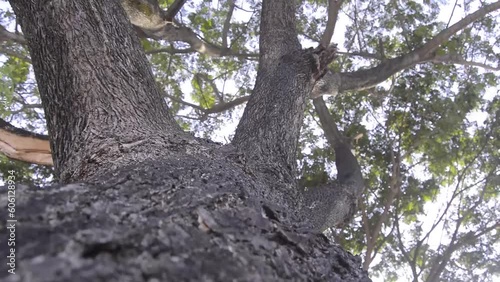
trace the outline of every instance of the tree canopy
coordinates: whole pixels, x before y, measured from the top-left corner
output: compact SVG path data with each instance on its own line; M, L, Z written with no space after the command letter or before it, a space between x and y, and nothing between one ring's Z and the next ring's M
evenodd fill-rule
M359 210L352 222L333 232L332 236L345 248L363 257L363 267L386 281L406 280L421 281L492 281L499 272L499 208L498 195L500 188L500 98L498 91L500 68L499 12L500 2L470 1L462 2L428 1L300 0L296 16L300 42L305 47L327 46L331 43L338 44L338 58L331 63L328 71L312 90L311 99L307 104L300 134L300 149L296 161L302 186L310 187L325 184L335 176L335 155L332 145L337 131L351 140L363 173L366 188L358 204ZM266 30L259 30L262 1L193 1L171 0L150 1L142 0L121 0L122 4L139 36L162 94L180 127L197 135L226 143L233 139L234 129L254 88L260 53L258 37ZM43 185L53 180L48 142L45 117L24 36L10 7L4 5L0 13L1 67L0 93L3 105L1 109L0 147L5 156L25 162L14 161L1 155L0 171L5 176L9 170L15 170L21 182Z

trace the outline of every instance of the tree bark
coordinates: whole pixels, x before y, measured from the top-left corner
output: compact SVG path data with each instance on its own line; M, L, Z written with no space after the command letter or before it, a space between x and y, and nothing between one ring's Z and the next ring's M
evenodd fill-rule
M357 206L357 201L364 191L365 187L360 165L352 152L351 140L341 134L333 121L334 120L321 97L313 100L314 107L320 119L321 126L330 145L335 151L335 160L337 172L337 179L319 187L306 187L302 188L304 199L304 206L303 210L309 220L313 222L313 226L323 231L333 226L338 227L348 224L356 212Z
M70 184L46 190L17 186L16 231L16 275L8 275L5 262L0 265L0 281L54 282L77 281L283 281L370 281L360 266L362 261L329 242L323 235L306 231L300 224L249 194L248 190L259 189L257 182L225 159L209 157L199 158L186 155L182 158L174 158L148 162L122 169L113 176L103 177L99 185ZM0 193L0 204L5 207L7 203L6 193ZM7 244L0 244L0 253L7 254ZM5 243L7 234L2 227L0 237Z
M169 135L182 133L168 111L155 84L150 67L142 49L118 1L107 1L102 4L84 1L71 1L57 2L50 5L42 1L31 3L27 1L11 1L12 6L20 22L28 42L36 77L45 111L56 173L62 182L89 180L98 174L108 173L114 167L163 155L169 150L165 148Z
M306 99L311 91L314 82L312 78L315 67L312 53L302 50L297 37L295 14L297 4L293 1L280 0L278 1L264 1L262 7L260 37L260 54L259 67L255 87L236 130L233 143L242 150L252 157L264 159L263 163L273 163L278 165L277 169L279 176L289 183L295 183L295 174L298 139L306 103Z
M321 68L312 50L302 50L293 36L294 8L292 1L264 0L262 28L272 29L261 42L264 55L254 91L234 142L236 148L231 145L223 147L181 132L171 117L155 83L143 52L119 1L77 0L51 1L10 0L28 42L47 119L56 171L63 183L79 181L86 184L71 184L40 190L18 185L16 189L16 276L8 275L8 281L369 281L359 259L333 245L321 234L315 232L314 223L307 220L300 208L301 199L296 191L294 166L297 143L305 101ZM7 206L7 193L0 193L0 205ZM0 264L0 278L7 273L6 264ZM1 253L7 253L8 244L0 244ZM273 19L278 14L286 18Z

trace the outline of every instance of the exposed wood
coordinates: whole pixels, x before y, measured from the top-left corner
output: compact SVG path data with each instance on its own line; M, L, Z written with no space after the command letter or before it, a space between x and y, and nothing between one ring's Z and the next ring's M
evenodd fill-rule
M47 165L53 165L49 141L48 136L32 133L22 129L13 126L0 118L0 151L8 157L14 159L36 164Z

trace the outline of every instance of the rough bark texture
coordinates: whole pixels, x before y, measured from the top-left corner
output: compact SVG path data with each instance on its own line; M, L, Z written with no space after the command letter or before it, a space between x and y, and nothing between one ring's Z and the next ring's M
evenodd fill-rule
M269 203L263 203L246 191L259 190L260 183L249 177L247 173L227 162L226 158L208 158L179 155L171 158L129 167L98 181L102 183L96 186L75 184L51 188L47 191L19 186L17 191L18 245L16 275L0 278L4 281L255 281L369 281L366 273L360 267L361 260L333 245L321 234L308 232L304 225L296 223ZM1 193L0 204L6 206L6 193ZM0 275L6 275L6 263L0 265ZM6 253L7 244L0 244L0 252ZM2 242L6 241L2 229Z
M305 100L322 69L318 61L332 56L332 51L323 56L299 48L294 25L295 7L291 0L264 0L262 27L270 30L262 32L261 49L264 53L255 88L239 127L233 145L222 146L182 133L168 112L156 86L144 55L118 0L11 1L28 42L47 117L55 166L62 182L85 181L85 184L72 184L40 190L17 186L17 275L7 276L8 281L369 281L359 259L332 245L322 234L311 231L325 225L301 210L304 200L296 187L294 163ZM6 193L0 193L0 205L6 206ZM6 275L5 264L1 264L1 275ZM2 243L0 249L3 254L7 245ZM329 203L335 203L333 199L322 199ZM322 219L322 214L311 215Z
M295 1L263 1L260 36L260 54L259 69L254 89L234 136L233 143L250 156L265 158L264 163L276 163L281 176L287 183L294 183L298 139L301 126L307 98L312 89L313 83L312 77L317 67L311 51L302 50L297 38L295 14Z
M335 152L337 172L337 180L318 187L303 187L304 205L304 212L315 228L323 230L333 226L341 226L349 222L352 218L356 211L357 205L357 200L362 194L364 190L364 181L358 161L351 151L351 140L341 135L334 123L327 122L333 119L330 114L328 109L321 97L312 101L318 114L322 128L329 143Z
M260 67L254 90L250 99L247 104L243 115L232 142L250 156L258 156L266 158L268 162L278 164L281 171L285 172L284 179L293 184L295 173L298 138L305 108L307 95L312 90L312 83L311 79L313 66L312 52L297 50L290 55L281 57L276 65L266 68Z
M56 172L63 182L68 182L89 179L95 175L105 173L115 166L157 157L163 154L172 131L180 133L178 127L169 116L165 103L159 103L161 96L155 84L150 67L138 40L126 18L123 10L117 1L105 1L101 4L91 1L11 1L27 39L46 116Z

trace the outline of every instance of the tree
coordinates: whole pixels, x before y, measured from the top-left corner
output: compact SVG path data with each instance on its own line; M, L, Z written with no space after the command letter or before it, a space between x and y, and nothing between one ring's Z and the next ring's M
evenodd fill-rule
M348 49L340 61L335 62L313 89L311 97L354 91L354 95L339 95L327 101L333 107L330 111L321 96L313 101L314 113L306 104L306 123L302 131L301 148L312 149L313 155L300 150L301 185L330 187L327 165L332 159L331 148L335 148L343 140L335 124L344 124L344 134L351 136L363 133L361 139L356 138L364 168L371 168L367 173L369 192L362 201L360 219L348 228L343 245L358 253L363 247L358 238L366 237L365 270L369 266L376 254L383 250L385 261L397 266L400 262L409 263L416 280L420 275L416 268L426 269L430 265L420 264L419 249L425 249L423 262L429 255L429 248L420 248L418 239L416 250L407 251L405 245L412 245L399 236L391 237L403 212L405 222L414 221L422 211L423 204L434 198L441 186L426 182L423 190L421 180L411 176L412 162L423 163L429 166L438 183L443 183L439 176L455 163L473 160L466 155L483 154L494 157L495 145L485 138L482 146L471 146L479 150L437 162L433 159L418 160L418 154L448 154L441 144L450 136L465 136L463 132L457 133L457 127L478 101L479 94L484 90L484 82L494 85L497 78L469 70L463 81L467 81L461 99L447 100L436 89L443 77L450 77L461 82L460 70L438 64L445 62L494 69L486 63L478 63L477 56L486 56L486 62L492 62L489 42L471 36L478 27L483 31L494 35L494 24L487 15L498 8L498 3L482 6L452 26L433 22L437 12L436 4L411 2L400 4L392 0L384 7L357 1L345 3L341 1L329 1L328 21L322 30L323 22L306 19L308 9L326 4L320 1L315 3L303 2L298 12L298 31L301 35L327 46L335 29L339 10L342 6L354 24L345 31L352 39L345 45ZM208 2L199 4L197 12L189 15L190 27L214 43L219 38L219 44L212 44L199 38L197 34L177 20L172 20L185 1L174 1L165 12L148 0L137 6L135 1L121 1L129 17L141 37L187 42L188 46L175 43L166 48L153 41L143 41L144 47L150 55L157 81L167 92L162 94L171 101L170 111L178 116L184 115L180 125L210 133L211 129L219 127L217 120L205 122L204 126L189 120L193 118L205 121L216 113L229 110L249 99L252 80L245 74L255 66L254 58L259 56L248 49L250 32L260 17L251 18L247 24L230 24L234 9L246 8L231 0L223 3L221 14L214 13ZM289 206L280 200L284 198L293 203L296 199L293 174L295 141L285 138L289 143L271 138L264 142L252 139L262 128L254 126L261 114L275 110L271 105L281 105L285 101L269 99L275 95L255 97L264 92L260 87L270 89L260 68L255 88L245 114L255 118L243 118L233 142L243 153L225 152L238 161L246 173L264 177L267 186L271 177L260 169L271 166L283 180L272 193L262 192L266 197L279 206ZM343 198L329 189L315 190L323 198L336 199L335 207L344 207L332 221L336 223L349 217L359 189L339 190L345 192L356 191L354 197L346 192ZM299 115L292 118L294 126L264 122L268 127L261 136L297 135L302 119ZM373 131L361 125L363 116L384 109L387 113L387 122L381 122ZM342 165L349 171L360 171L355 161L350 161L341 154L349 151L336 148L335 156L341 158L338 179L343 180ZM234 96L220 89L219 81L230 76L241 85L240 91ZM484 191L495 191L493 178L498 174L495 161L479 166L488 168ZM331 147L317 144L310 121L317 118ZM324 222L324 206L303 215L316 226L326 227L317 221ZM8 50L14 64L26 66L26 55L14 47ZM190 82L193 88L192 102L187 102L179 86L182 80ZM406 69L399 78L394 76L392 89L370 88ZM20 34L2 31L2 36L11 42L26 43ZM358 70L353 56L367 58L368 69ZM189 64L188 75L179 58L195 59L198 64ZM452 148L477 139L472 137L449 143ZM440 270L429 276L439 277L450 258L438 263ZM391 36L382 35L386 29L394 31L395 26L404 27ZM33 151L11 149L10 152L29 156ZM29 110L38 104L21 103L21 110ZM259 15L261 10L258 4L249 2L249 6ZM282 107L276 117L288 114L289 107ZM3 132L22 132L6 125ZM253 156L263 152L266 157L255 161ZM181 113L186 106L194 110L188 115ZM323 53L319 48L313 51L312 58ZM273 65L272 60L264 60L261 48L260 60ZM439 63L435 65L414 66L425 62ZM425 141L430 137L434 138L437 133L436 143ZM494 100L488 111L495 114ZM458 189L460 198L467 189ZM494 225L484 225L488 230L495 229ZM392 255L399 246L400 256ZM474 165L463 169L468 174ZM394 216L393 226L386 221ZM484 202L481 196L475 207ZM270 79L274 89L277 80ZM375 14L382 10L386 11L385 15ZM385 264L378 264L378 273ZM355 230L360 221L363 228ZM194 52L200 54L176 56ZM442 255L439 251L434 254L437 258ZM490 123L495 129L495 119ZM143 154L132 149L133 154ZM47 150L35 151L47 154ZM259 150L251 145L257 143ZM457 182L463 182L463 175Z
M315 232L345 220L352 212L354 201L361 191L362 181L357 163L344 140L339 139L335 145L338 157L345 156L339 163L338 199L329 198L333 213L320 211L326 205L315 199L310 203L299 192L295 175L295 159L305 103L316 81L322 77L336 50L334 46L302 50L295 29L295 3L288 1L263 1L260 40L260 61L257 81L231 146L222 147L184 133L168 111L139 42L130 23L141 26L144 13L151 19L142 30L147 35L157 35L154 13L159 9L133 1L99 1L75 0L47 3L24 1L10 1L27 41L46 116L56 175L61 183L86 182L82 185L73 184L51 189L46 192L17 189L18 205L15 215L22 223L17 229L19 241L34 247L18 247L21 280L60 281L172 279L176 281L225 280L253 281L258 280L315 279L368 281L367 274L359 266L359 260L329 243L325 237ZM331 193L335 188L327 187L324 193Z

